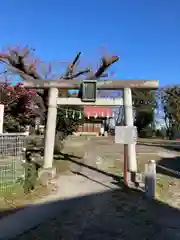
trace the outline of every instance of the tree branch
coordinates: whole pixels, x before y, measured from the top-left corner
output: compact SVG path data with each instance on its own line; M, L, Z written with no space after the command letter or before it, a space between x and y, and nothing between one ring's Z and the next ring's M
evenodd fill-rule
M29 64L29 65L25 63L25 59L28 55L31 52L27 49L24 50L26 51L22 54L19 53L15 50L11 50L10 49L9 54L0 54L0 60L4 63L10 65L14 70L16 72L25 80L29 77L31 77L35 79L39 79L42 77L36 72L35 68L36 69L34 65L33 64ZM4 61L5 60L7 61Z
M108 59L106 58L102 58L102 63L98 70L96 71L93 77L96 78L100 78L103 73L113 64L119 60L119 57L117 56L113 56Z
M81 75L83 75L89 73L91 70L88 68L86 69L74 74L74 75L67 77L63 78L68 80L69 79L73 79L79 77Z
M72 76L71 78L72 75L73 74L75 70L75 66L76 66L81 54L81 52L78 52L75 58L71 64L69 65L67 70L64 76L65 79L70 79L72 79ZM67 77L71 77L69 78Z

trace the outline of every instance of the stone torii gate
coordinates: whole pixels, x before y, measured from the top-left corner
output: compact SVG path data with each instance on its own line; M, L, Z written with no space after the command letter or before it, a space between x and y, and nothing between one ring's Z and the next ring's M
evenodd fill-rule
M53 160L54 144L56 124L57 109L57 105L101 105L102 107L102 103L100 104L100 99L96 99L96 102L82 102L80 98L58 98L58 89L79 90L81 86L82 80L78 79L70 80L62 80L55 81L46 80L30 80L24 81L24 87L27 88L45 89L49 89L48 112L46 127L44 161L44 169L48 171L49 170L51 171L53 167ZM118 90L123 89L123 101L120 99L107 99L103 105L116 106L124 105L125 126L133 127L133 116L132 97L131 88L144 89L158 89L158 81L156 80L101 80L97 82L97 90ZM127 171L133 174L137 172L136 149L135 143L132 143L125 146L124 151L125 149L124 155L127 155L124 159L124 166L127 166Z

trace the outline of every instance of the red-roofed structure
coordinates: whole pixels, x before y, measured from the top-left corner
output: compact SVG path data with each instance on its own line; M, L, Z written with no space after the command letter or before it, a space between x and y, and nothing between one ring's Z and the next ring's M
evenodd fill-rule
M96 106L92 106L86 105L88 106L84 106L84 115L85 119L84 124L80 126L76 134L80 134L78 135L85 134L90 134L90 133L94 135L99 136L99 135L101 131L101 127L104 126L104 130L107 131L108 125L108 119L111 118L112 118L113 112L113 111L112 107Z
M113 112L112 107L95 106L94 106L84 106L84 113L85 117L96 117L103 118L106 117L104 118L108 117L107 118L112 116Z

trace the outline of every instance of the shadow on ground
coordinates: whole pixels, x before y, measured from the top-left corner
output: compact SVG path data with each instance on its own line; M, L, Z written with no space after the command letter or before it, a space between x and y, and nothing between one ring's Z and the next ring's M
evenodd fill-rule
M169 177L180 178L180 156L173 156L171 157L166 157L162 158L158 161L157 162L157 173L158 173L169 176ZM165 150L180 152L180 145L177 141L178 145L172 144L174 143L170 144L165 142L164 143L155 141L153 144L153 142L147 143L138 143L139 145L150 146L161 147L167 149ZM171 154L174 155L176 154Z
M6 220L6 225L2 221L0 224L0 239L2 239L3 232L5 229L7 234L17 234L14 240L29 240L33 239L72 240L76 239L83 240L90 239L119 240L124 239L130 240L136 237L137 239L174 240L179 239L180 235L180 211L157 201L150 201L144 198L143 193L139 191L120 187L117 189L112 189L99 193L53 202L47 204L32 206L28 208L29 214L22 214L13 219L11 215L8 223ZM25 233L19 235L15 228L15 227L21 224L21 230L25 230ZM27 232L27 227L31 227L33 229ZM8 239L8 236L4 236L6 240ZM50 219L46 219L48 215Z
M175 156L177 157L167 158L161 158L157 163L157 173L158 173L169 176L170 177L178 178L179 180L180 176L180 156Z
M84 167L91 170L105 175L113 178L113 180L117 182L118 181L122 181L122 178L121 178L117 175L110 173L106 172L95 167L89 165L85 163L79 161L77 161L81 159L81 160L83 159L77 156L73 155L72 155L65 153L60 153L60 154L54 157L54 160L58 161L59 160L69 161L69 162L73 163L82 167ZM76 174L80 174L80 172L78 171L71 171Z
M0 223L0 240L5 239L9 239L7 234L2 238L4 232L11 235L11 239L18 240L45 239L60 240L72 240L76 239L81 240L95 239L112 240L117 239L130 240L135 238L139 239L170 240L175 240L180 238L180 211L156 200L151 200L145 199L143 192L136 190L128 189L122 185L122 180L119 176L108 173L78 161L81 159L76 156L62 153L54 158L58 161L59 160L69 161L112 178L115 188L108 188L103 182L99 182L92 177L78 172L72 172L90 180L102 185L107 189L103 192L90 194L90 195L71 198L34 206L28 206L25 212L15 210L19 216L13 217L13 215L9 215L9 220L4 218ZM161 163L168 164L164 158ZM4 211L4 215L8 215L8 211ZM19 225L19 231L16 230ZM20 233L23 229L24 233Z
M157 141L152 141L150 142L138 142L138 145L150 146L159 147L165 148L166 150L175 151L180 151L180 143L178 142L177 142L178 144L167 142L168 143L160 141L159 142Z

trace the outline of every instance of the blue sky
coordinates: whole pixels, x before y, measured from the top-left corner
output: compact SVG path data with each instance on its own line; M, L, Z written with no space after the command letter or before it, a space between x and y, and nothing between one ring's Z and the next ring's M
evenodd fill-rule
M68 0L64 1L58 0L33 0L29 1L15 0L1 1L0 27L1 31L0 45L3 50L9 45L24 45L28 44L36 49L36 53L42 60L55 62L69 62L79 50L83 52L82 61L84 65L91 64L96 67L101 54L102 46L108 54L116 54L120 56L121 60L109 71L115 73L113 78L120 79L155 79L160 80L160 85L165 85L179 82L180 68L180 0L93 0L89 1L75 0ZM66 65L61 63L61 69Z

